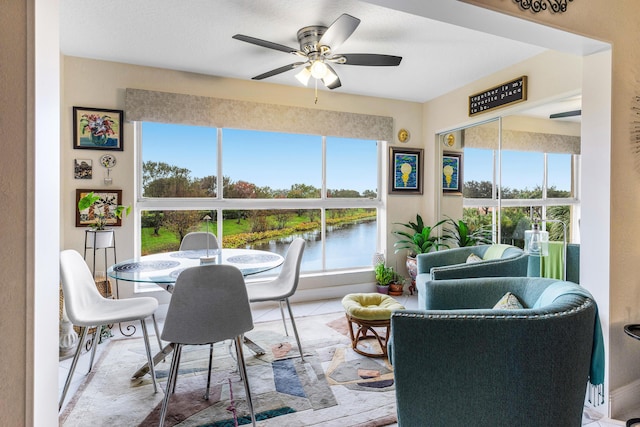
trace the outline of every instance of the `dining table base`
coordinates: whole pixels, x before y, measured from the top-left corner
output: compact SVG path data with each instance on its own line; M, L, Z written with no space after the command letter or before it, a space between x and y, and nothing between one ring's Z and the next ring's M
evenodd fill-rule
M156 353L153 358L153 363L155 367L157 365L173 352L174 348L174 343L170 343L162 348L160 352ZM245 336L244 339L244 344L259 357L265 354L265 350L254 342ZM132 375L132 379L137 379L142 377L149 372L149 366L148 362L142 366Z

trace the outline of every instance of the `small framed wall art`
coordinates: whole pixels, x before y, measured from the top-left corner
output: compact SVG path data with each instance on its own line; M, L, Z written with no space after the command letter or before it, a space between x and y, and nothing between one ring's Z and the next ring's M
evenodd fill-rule
M123 114L123 110L110 110L73 106L73 148L78 149L110 150L115 151L123 151L123 131L122 126Z
M448 152L444 152L442 159L442 185L443 193L450 194L462 194L462 153Z
M76 202L75 206L76 218L76 227L84 227L89 226L97 222L101 216L106 218L106 224L112 226L121 226L121 219L115 215L115 210L117 206L122 204L122 190L110 190L98 189L94 190L86 189L76 189ZM91 192L100 197L98 201L88 208L82 211L78 210L78 201Z
M422 183L422 161L423 149L408 149L397 147L390 147L389 172L389 194L423 194Z
M74 159L74 179L92 179L92 159Z

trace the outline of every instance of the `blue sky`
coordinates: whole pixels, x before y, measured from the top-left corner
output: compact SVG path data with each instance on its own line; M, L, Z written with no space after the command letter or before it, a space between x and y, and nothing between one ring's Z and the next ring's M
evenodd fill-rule
M289 189L292 184L304 183L319 188L321 184L321 137L312 135L302 135L228 129L223 129L224 175L235 181L242 180L274 189ZM143 161L161 161L191 170L191 176L199 178L216 173L217 156L215 147L218 129L204 127L160 124L145 122L143 126ZM375 190L377 167L377 142L344 138L327 138L327 186L331 189ZM543 154L534 152L504 151L503 156L503 185L513 189L532 189L542 184L543 166ZM466 149L463 158L464 170L463 181L480 181L492 179L491 164L493 158L490 150ZM570 154L549 154L549 184L561 190L571 190Z
M300 135L228 129L223 129L224 175L235 181L242 180L274 189L289 189L292 184L304 183L320 188L322 173L321 136ZM143 160L164 162L191 170L191 176L199 178L216 173L217 156L215 146L217 138L217 128L143 123ZM358 140L345 138L327 138L327 186L331 189L375 190L377 169L377 150L375 141Z
M503 186L513 189L533 189L537 186L542 186L544 170L544 158L542 153L527 151L503 151L502 160L502 176ZM463 158L464 166L464 181L492 181L492 166L493 156L491 150L475 149L465 149ZM559 190L571 190L571 154L548 154L548 186L555 186Z

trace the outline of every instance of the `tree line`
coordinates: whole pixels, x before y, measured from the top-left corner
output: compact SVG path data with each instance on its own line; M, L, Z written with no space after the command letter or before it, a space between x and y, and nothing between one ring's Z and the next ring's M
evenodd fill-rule
M502 243L508 243L522 246L524 242L524 230L531 230L531 218L542 218L542 206L530 206L528 207L512 207L502 208L501 215L501 227ZM481 227L490 227L492 220L490 213L492 208L488 207L480 207L478 208L465 208L463 216L466 223L473 229ZM492 199L492 181L469 181L464 183L463 196L469 198ZM527 189L514 189L505 186L500 189L503 199L542 199L542 186L537 186L531 190ZM549 206L546 211L547 218L563 221L566 225L568 234L571 228L570 224L571 214L569 205ZM547 229L551 241L562 241L564 232L562 225L558 223L547 223ZM547 188L547 198L571 198L571 191L559 190L554 186ZM570 241L570 235L566 237Z
M212 175L199 178L191 177L191 171L187 168L176 166L163 162L148 161L143 163L143 196L148 197L215 197L217 189L217 177ZM244 199L253 198L271 199L278 198L320 198L321 189L308 184L294 184L288 189L273 189L268 186L260 186L243 180L233 181L229 176L223 176L222 189L225 198L240 198ZM364 190L361 194L358 190L344 189L328 189L326 197L337 198L377 198L376 190Z
M217 190L217 177L212 175L201 178L193 178L189 169L162 162L147 161L143 163L143 196L152 198L171 197L190 197L194 198L215 197ZM312 228L319 219L319 209L275 210L224 210L222 220L234 220L239 225L243 222L243 228L238 227L237 233L247 232L257 234L272 230L284 230L293 222L298 223L297 227ZM161 227L174 233L179 242L189 232L203 227L202 218L207 214L216 222L216 211L185 211L145 211L142 216L142 228L153 228L153 236L159 236ZM320 197L321 189L305 184L294 184L288 189L273 189L267 186L261 187L243 180L234 181L224 175L222 189L225 198L255 199L259 198L270 199L286 198L295 199ZM327 190L327 196L337 198L374 198L378 195L372 190L367 190L361 193L355 190L343 189ZM346 209L333 209L329 211L329 219L338 220L342 218L361 218L363 213L355 214L354 210ZM302 221L305 226L299 226Z

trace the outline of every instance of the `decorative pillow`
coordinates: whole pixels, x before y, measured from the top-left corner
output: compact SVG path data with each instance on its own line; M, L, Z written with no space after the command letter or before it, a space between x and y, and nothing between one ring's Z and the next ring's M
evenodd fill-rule
M466 263L473 263L483 261L483 259L477 255L473 253L471 253L468 257L466 261Z
M491 244L486 250L483 257L484 260L488 260L499 259L503 257L504 252L508 249L512 247L511 245L503 244Z
M505 309L509 310L516 309L522 309L524 308L519 301L517 297L510 292L507 292L496 304L492 309Z

